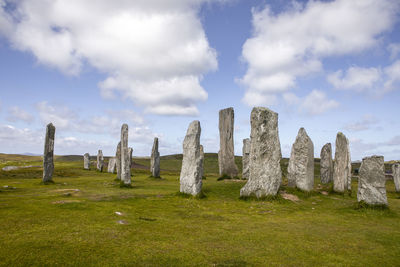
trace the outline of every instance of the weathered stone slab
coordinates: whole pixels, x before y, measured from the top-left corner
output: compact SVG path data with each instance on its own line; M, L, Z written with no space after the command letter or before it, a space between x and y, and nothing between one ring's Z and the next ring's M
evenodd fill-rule
M98 150L97 161L97 170L101 172L102 172L104 167L104 159L103 155L102 150Z
M200 139L201 131L200 122L196 120L190 124L185 137L183 144L183 156L181 172L180 177L180 192L193 195L197 195L201 192L202 186L202 163L200 149Z
M160 177L160 154L158 150L158 139L156 136L154 139L151 155L150 164L150 170L152 174L153 177Z
M202 145L200 145L200 152L201 168L201 176L203 179L204 175L204 149Z
M220 144L220 149L218 153L219 173L222 176L226 175L232 178L237 177L238 173L238 169L235 163L234 152L234 112L233 108L228 108L219 111L219 122Z
M54 170L54 150L55 132L55 128L52 123L49 123L46 128L46 132L44 148L43 165L43 182L47 182L52 181L52 178Z
M398 163L396 163L392 165L393 180L395 185L395 188L396 192L400 192L400 164Z
M249 178L250 166L249 168L250 156L250 146L251 148L250 138L245 138L247 139L243 139L242 158L242 179L247 179Z
M358 190L357 198L358 202L362 201L368 204L373 205L386 205L388 204L387 200L385 183L386 183L384 168L384 156L372 156L363 158L360 169L359 173Z
M90 170L90 157L89 153L85 153L84 156L84 169L89 170Z
M342 193L349 189L349 185L351 186L351 163L349 147L349 141L343 133L339 132L337 135L336 139L335 160L334 164L333 181L333 191Z
M115 179L120 180L121 180L121 142L119 142L117 146L116 153L116 166L117 178Z
M121 128L121 182L122 182L126 185L131 185L131 180L130 169L131 165L130 160L131 162L131 157L129 156L128 139L128 126L127 124L123 124Z
M322 148L320 154L320 179L322 184L326 184L332 182L333 178L333 169L332 150L331 143L326 143Z
M278 114L264 107L254 107L251 113L251 130L250 169L250 173L249 178L245 186L240 190L240 194L242 197L255 195L258 198L270 195L276 195L279 189L282 180L282 176L280 164L281 156L281 152L278 129Z
M115 173L116 167L116 159L117 158L113 157L109 159L108 164L108 173Z
M314 149L313 142L307 134L304 128L300 128L298 134L294 143L292 147L291 154L288 167L288 186L295 186L300 189L304 191L309 191L313 190L314 184Z

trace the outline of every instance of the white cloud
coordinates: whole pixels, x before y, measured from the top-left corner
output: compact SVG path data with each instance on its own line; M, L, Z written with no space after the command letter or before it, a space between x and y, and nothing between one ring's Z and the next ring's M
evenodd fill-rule
M9 113L7 119L8 121L13 122L19 121L23 121L27 123L31 123L34 119L34 117L29 113L23 110L17 106L12 106L14 107L9 108L8 113Z
M381 73L380 69L371 67L372 68L350 67L344 75L343 70L339 70L332 74L328 75L327 80L338 89L349 89L357 91L364 91L365 89L372 88L380 79Z
M322 91L318 90L312 90L307 96L303 97L299 97L294 94L290 92L283 94L283 98L286 103L291 106L297 108L298 111L306 115L319 115L326 112L339 106L339 104L337 101L327 98L326 94Z
M362 131L370 129L373 126L379 123L379 121L377 118L370 114L367 114L366 116L365 114L361 120L346 124L344 127L344 129L345 129L352 132Z
M296 85L297 78L322 70L323 66L322 60L327 57L339 55L356 54L379 45L381 35L391 29L395 21L399 5L396 1L384 0L380 1L368 0L338 0L329 2L311 1L304 5L296 1L288 9L278 14L274 14L268 5L262 10L253 9L253 36L246 41L242 50L242 58L248 65L247 73L238 81L247 88L244 99L254 99L254 95L272 94L283 93ZM250 105L252 101L244 101Z
M364 68L360 67L350 67L345 71L339 70L334 73L330 74L327 78L328 82L332 84L336 89L349 90L360 92L367 92L377 96L380 96L395 89L395 85L400 81L400 60L398 60L383 68L379 66L379 67Z
M7 36L14 49L33 53L40 63L57 69L71 75L78 75L86 62L108 76L100 85L102 96L106 98L114 97L114 92L121 92L123 96L144 107L147 112L159 114L188 115L197 115L196 102L207 100L207 92L201 87L200 82L204 74L217 69L217 56L215 50L210 47L198 15L201 4L213 0L175 0L171 1L155 0L128 1L124 0L111 1L105 0L88 1L74 0L47 1L39 0L22 0L17 2L15 11L6 10L5 2L0 0L0 32Z

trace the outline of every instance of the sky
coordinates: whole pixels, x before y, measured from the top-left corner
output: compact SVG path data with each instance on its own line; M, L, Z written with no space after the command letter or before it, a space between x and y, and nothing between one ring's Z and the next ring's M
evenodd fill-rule
M218 111L233 106L235 114L235 154L242 155L242 140L250 136L250 113L254 106L265 106L279 114L279 132L283 157L289 157L291 148L300 127L304 127L314 144L314 157L319 157L322 146L329 142L334 146L337 132L342 132L349 138L352 160L358 160L374 154L385 156L385 160L400 160L400 2L396 0L275 1L261 0L114 0L0 0L0 153L43 153L45 126L52 121L56 128L55 153L61 155L89 153L94 156L100 148L106 156L114 156L122 123L129 124L129 146L133 147L133 156L149 156L154 137L159 137L160 155L182 153L182 143L188 126L192 120L199 120L202 128L201 139L205 152L217 152L219 148Z

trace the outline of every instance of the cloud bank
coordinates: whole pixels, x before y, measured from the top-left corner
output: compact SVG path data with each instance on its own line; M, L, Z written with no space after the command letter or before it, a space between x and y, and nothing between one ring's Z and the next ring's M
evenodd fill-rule
M207 93L202 87L200 83L204 74L217 69L217 53L209 44L198 15L201 4L212 0L140 0L136 1L118 0L114 1L102 0L62 0L58 1L46 0L32 0L8 1L0 0L0 33L7 37L14 49L32 53L41 64L55 68L69 75L79 75L87 63L106 75L106 79L98 83L103 97L110 98L120 95L143 107L146 112L165 115L194 115L198 113L196 102L207 100Z

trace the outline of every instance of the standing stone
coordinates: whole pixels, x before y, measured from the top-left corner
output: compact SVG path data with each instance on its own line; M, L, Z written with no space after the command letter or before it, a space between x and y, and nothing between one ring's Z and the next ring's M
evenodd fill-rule
M349 180L351 177L351 164L349 148L349 141L343 133L339 132L337 135L336 139L335 160L334 164L333 183L333 190L336 192L342 193L349 189ZM351 179L350 181L350 187L351 185Z
M314 149L313 142L307 134L304 128L300 128L298 134L294 143L292 147L291 154L288 167L288 186L295 186L300 189L304 191L312 191L314 184Z
M116 165L116 159L117 158L113 157L109 159L108 164L108 173L115 173Z
M201 176L203 179L204 175L204 149L202 145L200 145L200 151L201 167Z
M392 165L393 180L395 185L395 188L396 192L400 192L400 164L398 163L396 163Z
M116 164L117 178L115 179L120 180L121 180L121 142L119 142L117 146L116 153Z
M102 172L104 167L104 159L103 155L102 150L98 150L97 161L97 170L101 172Z
M47 125L46 130L43 161L43 182L47 182L52 181L52 178L54 170L54 148L55 132L55 128L52 123L51 123Z
M89 153L85 153L84 156L84 169L89 170L90 168L90 157Z
M131 185L130 167L131 167L130 161L131 159L129 155L128 140L128 126L127 124L123 124L121 128L121 182L122 182L126 185Z
M357 198L358 202L364 201L366 203L372 205L386 205L388 204L387 200L385 183L386 183L384 167L384 156L372 156L363 158L360 169L359 176L358 187L358 191Z
M183 144L183 155L182 166L180 176L180 192L193 195L197 195L201 192L202 186L202 176L201 176L203 172L202 167L202 163L200 149L200 141L201 129L199 121L195 120L190 124L185 137Z
M158 139L156 136L154 139L151 155L151 159L150 163L151 163L150 169L152 176L157 178L160 177L160 154L158 150Z
M251 146L249 137L245 139L243 139L242 158L242 179L247 179L249 178L250 166L249 168L250 156L250 146Z
M333 169L332 150L331 143L327 143L322 147L320 155L320 179L322 184L326 184L332 181L333 179Z
M128 150L129 159L129 163L130 175L132 174L131 171L133 164L133 155L132 157L133 152L133 148L129 147Z
M220 149L218 153L219 172L220 176L226 175L232 178L237 177L238 173L238 169L235 163L234 152L234 141L233 137L234 129L234 112L233 108L228 108L219 111L219 122L220 144Z
M264 107L254 107L251 113L251 134L250 138L251 142L250 155L250 173L249 178L245 186L240 191L240 196L249 196L253 195L259 198L270 195L276 195L281 184L282 176L280 164L281 156L281 152L278 129L278 114Z

